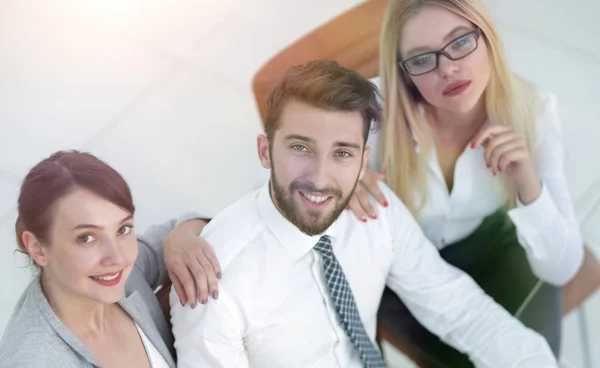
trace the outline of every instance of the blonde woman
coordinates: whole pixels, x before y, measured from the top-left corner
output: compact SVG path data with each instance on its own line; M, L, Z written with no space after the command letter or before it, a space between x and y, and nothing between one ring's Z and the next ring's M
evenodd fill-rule
M369 141L377 153L349 206L362 221L375 221L374 200L387 207L386 200L375 183L385 177L388 184L406 204L446 261L470 274L489 295L528 326L545 336L557 356L560 349L561 303L560 288L577 273L583 258L583 244L563 173L563 151L555 98L514 75L509 70L498 34L486 9L479 0L392 0L387 10L382 28L380 51L380 75L384 104L384 122L382 130ZM387 289L381 303L379 319L421 365L429 367L461 367L470 365L467 357L447 345L420 325L407 307Z

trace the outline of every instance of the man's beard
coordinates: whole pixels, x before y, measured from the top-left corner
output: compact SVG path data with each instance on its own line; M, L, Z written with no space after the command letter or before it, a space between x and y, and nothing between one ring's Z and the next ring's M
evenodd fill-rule
M270 181L274 197L274 202L284 217L304 233L311 236L321 234L331 226L348 204L351 198L358 181L358 176L349 195L345 199L340 189L331 189L327 188L321 189L316 188L312 183L306 182L293 181L289 186L287 193L277 180L274 170L272 168ZM296 203L294 199L294 193L299 191L306 193L319 193L324 196L332 196L330 200L334 202L334 207L328 214L318 210L314 210Z

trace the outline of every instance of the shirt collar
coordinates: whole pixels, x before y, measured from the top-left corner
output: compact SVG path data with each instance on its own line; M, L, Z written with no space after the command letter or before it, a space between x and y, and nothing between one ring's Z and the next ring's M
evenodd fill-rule
M261 217L266 226L274 235L291 257L295 260L300 258L310 251L317 243L322 236L326 235L330 237L333 242L338 236L340 225L339 218L326 230L322 234L311 236L304 233L300 230L286 218L283 215L276 207L270 194L270 181L267 182L260 191L258 197L258 209Z

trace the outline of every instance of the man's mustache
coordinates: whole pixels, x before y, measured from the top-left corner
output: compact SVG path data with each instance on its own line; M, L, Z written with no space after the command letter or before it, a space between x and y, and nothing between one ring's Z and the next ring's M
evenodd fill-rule
M293 181L290 185L290 191L298 190L307 193L318 193L324 195L322 196L326 196L341 197L342 195L341 190L337 189L329 188L318 189L313 183L307 182Z

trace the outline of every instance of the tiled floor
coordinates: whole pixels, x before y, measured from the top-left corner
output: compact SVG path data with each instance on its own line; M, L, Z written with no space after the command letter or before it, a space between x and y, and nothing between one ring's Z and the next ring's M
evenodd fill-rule
M32 274L21 266L24 259L13 254L16 195L21 178L35 162L60 148L78 148L93 151L121 171L130 183L138 206L137 224L140 229L191 208L211 216L259 184L266 177L256 158L254 136L261 128L251 91L251 76L272 55L308 31L361 1L357 0L307 0L300 2L274 0L128 1L62 1L0 0L0 167L0 335L20 293ZM496 19L513 69L558 96L567 153L566 173L580 219L584 220L600 193L600 188L589 190L592 181L600 176L600 130L599 126L600 106L597 90L600 85L600 26L596 19L600 6L596 0L557 1L529 0L484 0ZM578 313L565 318L563 355L573 366L586 368ZM592 363L600 362L600 293L585 304ZM595 210L583 228L586 241L600 254L600 209ZM401 355L386 347L391 367L411 367Z

